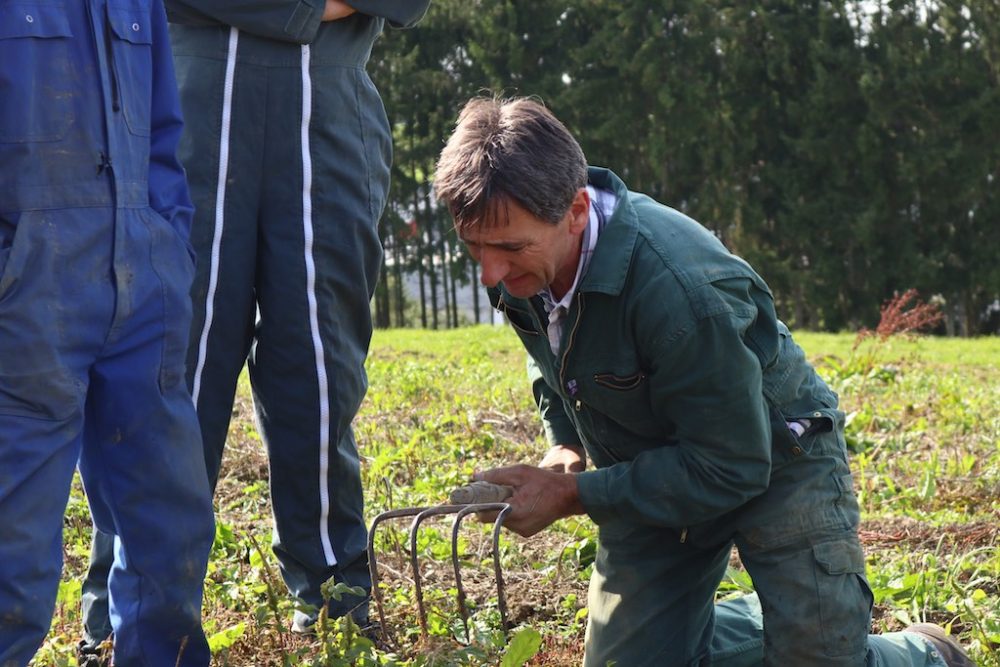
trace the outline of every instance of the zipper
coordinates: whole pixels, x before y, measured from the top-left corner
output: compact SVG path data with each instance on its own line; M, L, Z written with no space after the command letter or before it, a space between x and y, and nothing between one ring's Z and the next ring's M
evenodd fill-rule
M567 360L575 339L582 316L584 305L583 294L578 292L577 297L578 307L573 325L560 361L560 391L564 391L566 386L566 380L565 376Z
M574 322L560 361L560 393L566 392L566 381L565 374L567 365L568 357L573 346L582 316L584 308L584 300L583 293L578 292L576 298L578 305ZM603 454L610 460L614 462L621 462L621 458L615 455L605 446L595 439L590 442L595 449L600 449ZM582 402L574 397L571 398L575 412L580 412L582 408Z
M110 157L106 152L102 150L99 155L100 159L97 168L97 175L99 176L106 171L110 174L109 175L113 173L113 165Z

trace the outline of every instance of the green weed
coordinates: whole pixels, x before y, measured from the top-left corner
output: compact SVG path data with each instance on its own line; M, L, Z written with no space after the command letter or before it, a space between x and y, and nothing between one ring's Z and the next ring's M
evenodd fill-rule
M875 630L893 632L911 621L928 620L950 627L980 665L1000 666L1000 339L957 340L920 337L865 340L859 349L854 335L796 333L796 337L821 374L837 392L848 418L847 435L863 517L860 535L867 551L868 575L876 596ZM271 529L266 458L251 414L248 383L242 377L217 497L217 531L205 588L204 617L216 667L384 665L408 666L579 665L587 616L586 586L598 545L593 524L584 518L564 520L529 541L504 532L500 545L511 629L501 628L488 527L467 519L459 542L464 584L467 590L471 641L466 643L450 562L450 532L444 523L424 525L417 544L430 637L421 637L413 594L407 525L384 527L376 539L389 630L396 643L373 642L345 619L325 619L315 637L293 636L288 630L297 602L288 596L269 547ZM509 330L485 326L439 332L376 331L368 364L370 390L355 424L369 519L385 509L439 504L477 469L515 462L538 462L546 449L524 374L524 352ZM73 489L64 538L65 569L51 633L34 662L38 667L73 666L80 631L79 583L89 549L90 523L79 483ZM719 596L741 595L753 586L746 572L735 567L727 574ZM350 593L331 585L328 595Z

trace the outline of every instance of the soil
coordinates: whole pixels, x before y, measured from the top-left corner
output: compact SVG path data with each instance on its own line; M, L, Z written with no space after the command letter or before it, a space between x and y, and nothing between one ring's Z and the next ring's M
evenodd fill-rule
M572 538L564 532L546 531L527 540L505 531L501 549L504 556L503 581L509 627L530 626L543 631L543 646L530 664L545 667L581 664L584 622L573 623L576 611L586 604L587 583L564 550ZM385 552L378 555L380 581L384 584L384 626L389 630L390 643L401 656L445 654L459 646L457 639L421 638L418 610L414 602L415 580L406 546L408 520L382 529L393 535ZM249 398L238 398L234 410L234 430L230 435L223 471L216 498L223 516L240 530L259 529L260 521L270 521L270 512L262 500L259 511L246 513L246 487L267 479L267 460L261 444L246 426L251 411ZM962 551L1000 543L1000 509L995 520L932 527L911 519L872 520L863 522L859 535L867 553L904 548L929 553L939 549ZM462 584L475 626L477 618L484 617L486 626L498 627L497 584L492 567L492 542L488 528L471 518L463 525ZM421 553L419 560L421 588L430 625L451 625L455 637L462 637L455 578L449 558L450 545L439 543L433 553ZM903 624L885 608L877 605L873 614L873 630L901 630ZM529 437L532 426L506 414L490 425L517 431L512 437ZM450 517L427 521L426 528L450 539ZM285 640L295 645L305 640L289 636ZM505 552L503 544L517 541L516 547ZM732 565L741 567L734 550ZM942 624L953 618L930 619ZM240 508L226 513L228 506Z

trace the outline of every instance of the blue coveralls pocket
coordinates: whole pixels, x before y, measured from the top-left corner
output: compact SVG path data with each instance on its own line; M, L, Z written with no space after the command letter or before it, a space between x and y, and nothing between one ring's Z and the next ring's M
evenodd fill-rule
M56 348L61 328L53 319L39 324L34 309L47 293L37 293L28 288L29 294L17 294L26 263L32 257L44 266L48 262L39 259L39 254L49 249L37 235L38 227L28 215L21 215L18 224L13 224L8 218L0 217L0 415L55 421L65 420L80 408L83 386L72 378L63 365Z
M359 102L360 125L365 147L369 194L369 208L372 222L377 222L381 217L387 199L392 158L392 144L387 116L380 96L374 84L365 70L361 68L358 72L356 96Z
M17 227L0 216L0 301L2 301L5 294L9 288L17 279L17 274L16 265L11 262L14 252L14 245L16 237Z
M831 455L842 459L840 439L836 436L838 428L842 431L845 415L837 409L823 407L805 412L798 412L787 414L772 407L769 412L772 432L772 459L774 468L779 469L798 460L804 456L824 456ZM791 429L789 423L797 421L801 424L808 424L803 433L798 434Z
M61 422L67 419L80 409L81 399L81 387L62 369L47 371L39 370L24 374L8 373L0 367L0 416L12 416L56 422Z
M606 465L616 461L631 460L646 450L662 446L672 432L672 427L657 420L651 408L649 377L642 371L629 366L629 370L581 374L579 385L579 400L574 401L573 410L577 419L587 424L586 431L595 437L588 439L594 447L607 455L600 459L595 456L595 464Z
M164 328L163 353L159 380L161 390L165 392L174 387L184 379L192 313L190 291L194 276L194 259L188 244L166 220L153 209L144 209L151 240L151 262L160 281L163 299Z
M19 2L11 4L0 4L0 100L17 100L16 104L0 103L0 143L52 142L63 139L74 120L73 94L78 79L71 50L72 29L62 4L39 2ZM39 70L46 72L42 82L27 73Z
M152 31L150 11L135 2L115 0L108 3L107 14L111 30L112 53L113 57L112 74L115 78L126 123L131 133L140 136L150 136L150 126L152 91L152 80L148 75L152 67Z

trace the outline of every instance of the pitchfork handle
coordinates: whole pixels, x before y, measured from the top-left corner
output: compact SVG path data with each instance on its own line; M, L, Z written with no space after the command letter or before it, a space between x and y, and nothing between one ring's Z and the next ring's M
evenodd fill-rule
M450 493L450 503L454 505L461 505L503 502L513 495L513 487L495 484L483 481L476 481L455 489Z

